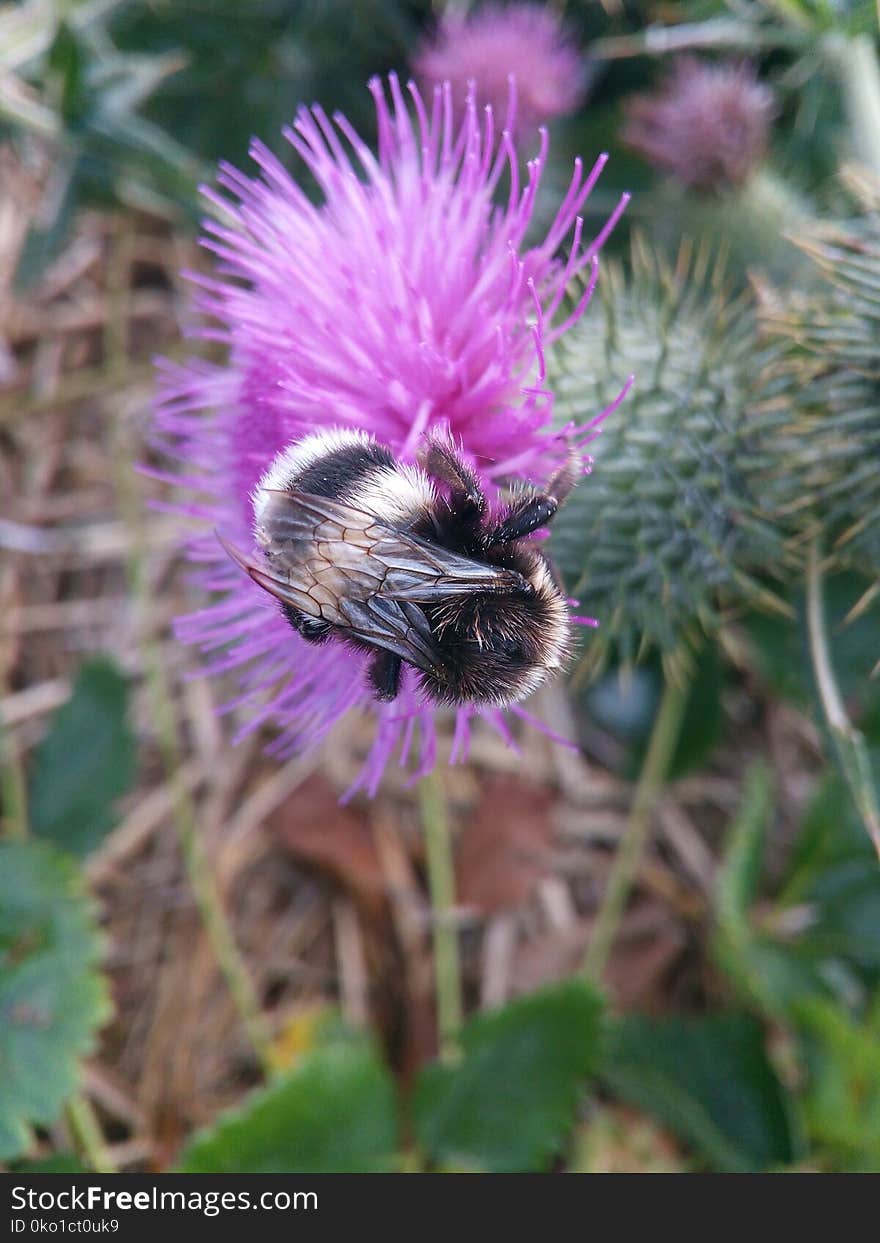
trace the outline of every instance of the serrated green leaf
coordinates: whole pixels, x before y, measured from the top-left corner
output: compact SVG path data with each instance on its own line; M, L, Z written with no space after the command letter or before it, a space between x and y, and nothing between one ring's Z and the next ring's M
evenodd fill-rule
M24 843L0 842L0 1160L13 1157L30 1146L32 1125L49 1125L55 1121L63 1104L76 1087L78 1060L92 1049L96 1032L111 1010L104 980L94 968L100 956L100 939L76 863L47 844L32 841Z
M763 1030L754 1019L740 1013L688 1020L674 1019L652 1020L639 1016L628 1016L610 1024L602 1077L617 1095L654 1115L691 1146L714 1169L725 1173L762 1170L790 1162L796 1155L788 1099L765 1054Z
M462 1059L457 1065L433 1064L421 1073L413 1096L413 1122L417 1140L431 1161L439 1166L501 1172L544 1170L562 1147L573 1125L584 1084L598 1064L602 999L588 984L574 979L517 1000L502 1009L477 1015L465 1027L461 1035Z
M378 1172L392 1170L397 1139L394 1093L390 1076L367 1037L359 1036L333 1042L304 1056L296 1067L253 1093L243 1105L221 1116L212 1128L196 1136L182 1155L179 1170L189 1173L271 1173Z
M29 804L32 831L81 857L96 847L115 823L115 804L131 785L135 771L135 742L128 725L128 684L123 674L106 659L96 659L81 666L70 698L55 714L49 732L38 749L30 784Z

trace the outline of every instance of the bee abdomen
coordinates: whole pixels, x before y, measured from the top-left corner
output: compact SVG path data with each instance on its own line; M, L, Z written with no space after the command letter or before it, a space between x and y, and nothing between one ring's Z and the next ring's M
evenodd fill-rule
M375 472L394 468L394 458L386 448L375 443L361 443L357 442L328 452L324 457L308 466L288 485L306 493L351 502L358 490L359 485L373 476Z
M388 522L401 522L410 526L422 520L436 499L432 486L426 475L417 467L399 464L387 447L378 443L366 433L355 429L334 429L330 431L310 435L294 443L277 456L257 487L254 497L254 512L258 527L267 503L266 491L295 491L341 501Z

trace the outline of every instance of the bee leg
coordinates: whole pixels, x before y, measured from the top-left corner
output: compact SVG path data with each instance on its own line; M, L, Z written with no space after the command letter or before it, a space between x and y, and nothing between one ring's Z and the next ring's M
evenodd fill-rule
M481 519L486 510L486 500L476 473L456 454L451 445L440 439L432 439L422 454L423 467L429 475L448 485L451 490L452 509L458 519L471 522Z
M556 513L559 503L555 495L535 494L523 498L511 505L503 519L487 536L487 545L504 544L520 539L547 525Z
M308 642L320 643L329 637L332 628L330 624L307 615L286 602L281 602L281 610L289 624Z
M402 664L401 658L395 654L381 648L375 654L368 666L368 678L375 692L376 698L382 701L393 701L399 692Z

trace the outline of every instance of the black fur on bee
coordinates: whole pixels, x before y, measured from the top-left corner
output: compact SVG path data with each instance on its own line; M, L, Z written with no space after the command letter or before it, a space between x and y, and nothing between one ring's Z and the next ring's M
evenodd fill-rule
M475 472L448 441L435 437L426 443L416 464L400 463L389 449L364 432L338 428L297 440L277 456L254 492L254 535L263 557L251 557L224 543L224 547L257 584L276 597L289 624L308 642L340 641L370 654L367 675L376 698L391 701L398 695L403 662L415 668L424 693L437 703L506 705L521 699L563 665L571 645L567 603L546 558L527 537L548 524L577 479L577 465L571 460L551 481L546 492L525 491L510 501L500 514L492 514Z

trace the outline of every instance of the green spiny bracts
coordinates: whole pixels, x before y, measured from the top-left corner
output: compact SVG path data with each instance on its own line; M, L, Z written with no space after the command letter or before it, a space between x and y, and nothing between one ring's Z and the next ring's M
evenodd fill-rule
M559 346L549 366L560 420L582 423L611 401L628 371L636 374L635 386L623 405L606 420L593 448L595 464L591 477L578 487L556 518L550 551L584 610L598 618L600 628L585 650L590 665L600 665L615 642L624 660L634 660L652 643L673 666L700 630L712 631L729 602L772 602L772 595L749 575L748 566L773 568L781 541L762 521L741 466L748 430L746 414L757 369L754 317L747 299L727 300L721 269L709 262L708 253L683 248L673 269L637 240L630 272L614 266L602 271L601 302Z
M763 379L762 395L753 412L760 493L768 520L779 524L788 537L789 555L801 563L814 536L839 564L880 574L880 181L872 175L849 172L845 178L860 207L860 216L845 223L816 225L796 242L813 262L822 279L822 289L807 295L760 290L761 325L772 349Z

